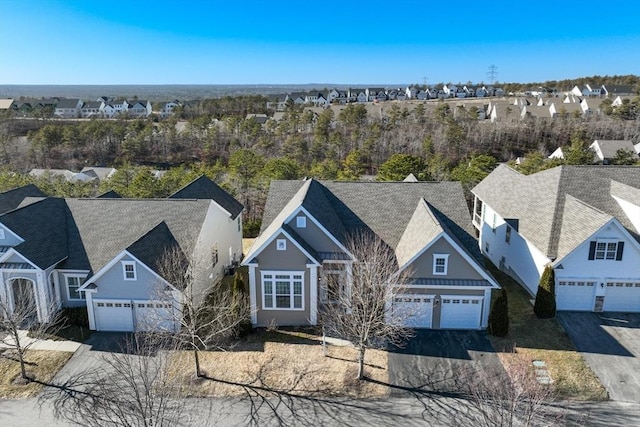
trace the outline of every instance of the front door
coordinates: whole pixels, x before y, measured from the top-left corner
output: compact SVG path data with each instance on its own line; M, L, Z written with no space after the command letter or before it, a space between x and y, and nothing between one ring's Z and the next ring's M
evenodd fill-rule
M34 282L30 280L22 278L12 280L11 287L13 293L14 309L14 315L22 318L25 322L32 321L37 319L37 310L34 289Z

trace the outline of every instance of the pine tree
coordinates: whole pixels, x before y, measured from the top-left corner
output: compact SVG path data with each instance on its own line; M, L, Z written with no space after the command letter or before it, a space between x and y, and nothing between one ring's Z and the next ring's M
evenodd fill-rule
M534 307L534 312L538 318L553 318L556 312L555 289L555 276L553 268L551 266L547 266L544 271L539 283L538 291L537 292Z
M494 336L503 337L507 335L509 331L508 302L507 290L503 287L501 294L495 301L489 316L489 333Z

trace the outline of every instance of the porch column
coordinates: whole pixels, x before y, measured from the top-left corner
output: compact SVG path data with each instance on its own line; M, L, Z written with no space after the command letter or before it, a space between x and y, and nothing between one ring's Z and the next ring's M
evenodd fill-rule
M256 281L256 264L249 264L249 283L250 297L251 323L255 326L257 323L257 287L258 285Z
M318 310L318 266L313 264L307 264L307 268L309 268L310 272L309 278L310 288L309 302L310 322L313 326L317 324Z
M48 288L45 275L43 272L38 272L35 279L34 284L34 290L33 288L39 321L43 323L48 322L51 314L49 308Z

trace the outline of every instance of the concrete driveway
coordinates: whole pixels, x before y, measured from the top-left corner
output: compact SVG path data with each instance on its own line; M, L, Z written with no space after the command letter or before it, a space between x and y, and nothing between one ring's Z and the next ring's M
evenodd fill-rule
M404 348L389 350L389 380L392 385L405 388L448 393L455 393L463 390L465 383L476 369L490 369L502 372L502 365L484 331L459 331L417 330L415 337L410 340Z
M576 347L607 390L612 400L628 402L640 402L640 314L606 313L574 312L558 312L557 317Z

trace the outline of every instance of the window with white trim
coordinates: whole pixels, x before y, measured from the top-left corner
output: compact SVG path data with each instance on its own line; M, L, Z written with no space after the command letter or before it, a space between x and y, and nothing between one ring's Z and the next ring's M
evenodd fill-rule
M297 228L306 228L307 222L307 218L303 216L300 216L296 217L296 224Z
M83 282L86 277L85 275L71 274L65 274L65 279L68 299L71 301L76 301L85 300L86 296L84 291L80 291L78 290L81 286Z
M433 254L433 275L446 275L448 270L448 262L449 254Z
M122 261L123 276L124 280L136 280L137 276L136 271L136 265L134 261Z
M277 239L276 242L276 248L278 251L282 251L286 250L286 239Z
M304 295L304 272L284 272L266 271L262 273L262 291L263 309L268 310L304 310L304 305L303 301Z
M590 242L589 253L588 260L614 260L618 261L622 260L624 246L624 242L612 240L596 240Z

